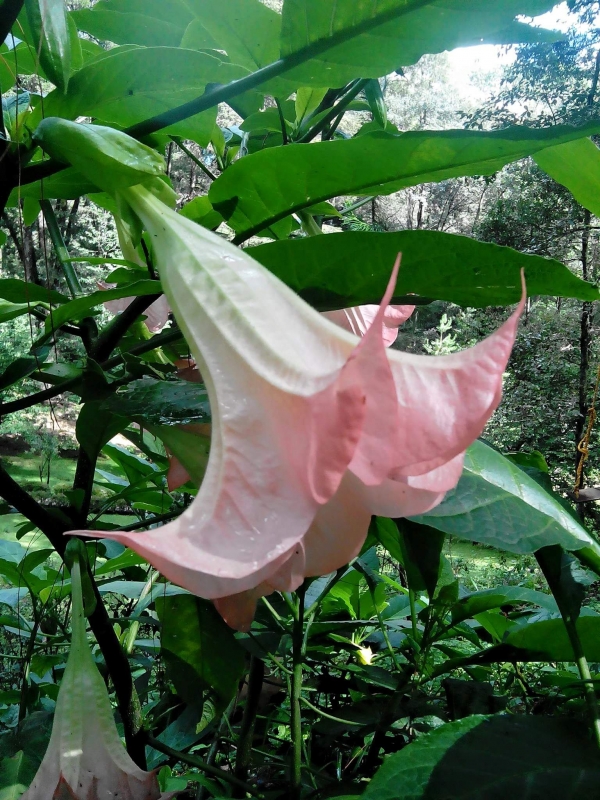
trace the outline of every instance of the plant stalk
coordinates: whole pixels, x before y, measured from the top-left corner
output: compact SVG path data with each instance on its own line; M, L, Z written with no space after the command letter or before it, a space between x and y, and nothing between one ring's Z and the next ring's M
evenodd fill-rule
M256 719L264 680L265 668L264 661L252 655L248 677L248 687L236 754L235 775L240 781L247 781L251 757Z
M72 296L75 297L82 294L83 291L71 260L56 218L54 210L49 200L41 199L40 205L53 246L58 261L64 274L67 285Z
M290 788L290 800L300 800L302 784L302 720L301 699L303 675L303 663L305 651L304 628L304 592L299 590L297 594L296 613L293 631L293 669L291 683L291 722L292 756Z

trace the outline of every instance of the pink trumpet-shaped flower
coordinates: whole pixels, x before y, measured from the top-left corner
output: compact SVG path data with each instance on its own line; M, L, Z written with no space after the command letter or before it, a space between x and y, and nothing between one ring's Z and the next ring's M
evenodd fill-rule
M213 419L209 461L197 498L177 520L143 533L107 532L100 535L120 541L138 552L174 583L213 601L231 626L245 629L250 624L257 597L275 589L292 591L308 576L327 574L351 560L361 550L372 514L394 517L418 515L436 506L459 479L465 449L479 436L501 397L502 375L513 345L522 304L494 335L462 353L433 357L386 350L382 338L383 316L393 293L398 265L372 325L361 340L322 317L244 251L170 210L142 186L121 192L149 231L165 293L204 379L210 398Z
M144 322L150 332L158 332L166 325L170 311L166 297L162 294L158 299L151 304L144 312L145 319ZM134 298L128 297L115 300L108 301L103 304L109 313L116 315L122 312L130 305ZM106 290L116 288L117 284L98 280L97 285L100 290Z
M325 312L323 315L334 323L358 336L364 336L375 320L380 306L374 305L365 305L361 306ZM398 327L406 321L414 312L415 306L411 305L389 305L385 310L383 318L382 335L385 346L389 347L395 342L398 334Z
M22 796L22 800L105 800L110 797L125 800L167 800L173 793L161 794L155 773L141 770L128 755L119 737L105 684L95 664L87 641L81 588L79 563L75 561L72 571L72 641L68 659L57 700L51 737L45 756L30 787Z

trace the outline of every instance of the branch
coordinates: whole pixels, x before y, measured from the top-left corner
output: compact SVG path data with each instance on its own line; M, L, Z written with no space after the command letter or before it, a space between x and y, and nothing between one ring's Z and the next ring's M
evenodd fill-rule
M75 377L64 381L57 385L23 398L0 405L0 420L6 415L29 408L53 398L67 391L75 390L81 382L81 377ZM104 370L112 369L123 361L124 355L140 355L166 345L179 341L184 335L178 330L170 330L155 336L149 340L133 347L126 353L114 356L99 365Z
M154 302L160 298L161 294L156 294L137 297L120 313L106 326L96 341L90 353L90 357L99 362L108 358L118 344L120 340L129 328L144 311Z
M176 750L159 740L148 734L146 734L146 741L149 746L173 759L195 767L201 771L220 779L229 784L241 789L255 797L263 797L252 786L238 779L229 773L217 767L211 765L194 755L190 755Z

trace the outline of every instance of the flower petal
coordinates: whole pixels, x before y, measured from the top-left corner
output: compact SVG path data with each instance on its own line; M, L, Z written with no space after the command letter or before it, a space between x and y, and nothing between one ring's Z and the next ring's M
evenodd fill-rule
M389 477L415 476L430 472L459 455L479 436L501 399L503 374L513 346L521 313L525 302L525 287L523 278L523 297L514 313L498 330L477 345L459 353L434 357L387 351L397 391L399 421L396 465Z
M372 324L379 310L380 305L363 305L346 309L323 312L323 316L342 328L358 336L364 336ZM415 306L405 305L389 305L385 310L383 321L382 337L386 347L391 346L396 340L398 333L397 328L407 320L413 313Z
M258 378L224 341L213 340L211 352L219 369L203 369L213 409L212 439L208 468L198 494L189 508L176 520L156 530L135 534L110 532L106 535L126 544L146 558L169 579L206 598L217 598L250 589L273 575L288 558L309 527L320 505L335 493L359 439L364 415L364 394L351 383L355 362L351 361L328 388L308 398L294 396L273 387ZM215 371L218 383L211 382Z

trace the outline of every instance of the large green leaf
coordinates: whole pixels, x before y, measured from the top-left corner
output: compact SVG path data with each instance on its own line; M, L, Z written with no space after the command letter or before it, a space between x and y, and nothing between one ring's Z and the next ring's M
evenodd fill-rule
M29 304L14 304L4 300L0 300L0 324L11 320L28 313L33 306Z
M90 9L81 9L70 13L78 28L97 38L120 44L130 43L147 46L179 46L185 30L192 17L182 0L101 0Z
M89 295L76 298L60 306L48 319L46 323L46 331L49 332L71 320L79 320L87 315L95 307L109 301L123 298L152 295L161 293L160 281L147 279L124 285L112 289L96 291Z
M539 606L558 614L558 607L552 595L535 590L520 586L500 586L495 588L477 591L461 597L451 608L452 620L455 625L478 614L505 606L511 606L525 603Z
M505 43L547 40L548 32L515 23L514 18L520 14L536 15L550 9L555 3L545 0L533 0L526 2L499 0L430 0L385 0L375 3L368 0L286 0L283 8L282 55L289 55L312 43L353 27L387 12L395 18L361 35L349 37L348 41L333 48L324 55L311 60L287 74L286 79L302 86L338 86L358 77L379 77L417 61L422 55L482 43Z
M551 619L518 626L509 633L499 647L484 651L489 660L502 660L502 658L491 658L496 650L501 654L504 649L517 649L510 660L529 661L560 661L575 662L575 657L567 631L562 619ZM589 661L600 662L600 616L589 616L583 615L577 620L576 627L585 655Z
M586 138L543 150L533 158L536 162L548 175L571 191L577 202L593 212L595 216L600 216L600 151L592 140Z
M55 198L66 199L75 199L84 194L94 193L98 191L98 187L74 169L69 167L47 178L15 188L9 197L7 207L16 207L21 198L45 199Z
M547 492L531 477L512 462L481 441L476 441L467 451L463 474L456 488L448 493L444 501L427 514L415 517L414 521L471 541L476 541L515 553L530 553L549 545L558 544L570 551L589 549L597 555L600 551L599 546L558 498Z
M45 98L43 112L45 116L61 116L72 119L78 116L89 116L123 127L127 127L178 105L185 103L202 94L208 83L226 83L246 75L248 71L239 65L225 63L206 53L185 49L166 47L125 47L112 49L107 54L88 63L72 77L66 95L55 90ZM165 129L166 133L181 135L207 146L216 120L216 109L212 109Z
M570 720L530 716L473 716L444 725L389 757L370 782L362 796L364 800L504 800L508 797L553 800L574 800L589 792L591 797L596 795L600 772L600 760L583 724Z
M463 306L478 307L511 304L519 301L521 294L520 270L525 269L528 295L557 295L589 300L600 299L599 289L577 277L558 261L521 253L510 248L480 242L467 237L432 231L403 231L391 233L351 232L275 242L252 248L248 252L317 309L326 310L379 302L385 291L396 255L402 252L402 262L395 293L397 301L410 293L433 299L447 300Z
M84 404L78 416L76 427L76 437L83 450L88 456L91 462L94 463L101 449L117 434L123 431L129 424L129 419L103 408L100 401L92 400Z
M545 129L533 129L516 126L499 131L483 132L466 130L418 131L395 135L382 132L369 134L352 139L317 143L309 146L298 144L256 152L236 162L211 185L209 198L215 208L226 218L237 233L247 236L254 234L292 213L333 197L343 195L386 195L409 186L467 175L491 175L508 163L536 153L544 148L565 143L600 132L600 121L594 120L578 128L563 125Z
M67 18L65 0L25 0L25 6L35 52L48 78L62 90L66 90L71 72L71 40Z
M37 763L31 760L23 751L19 751L14 756L3 758L0 762L0 800L17 800L27 788L34 777L37 770Z
M115 413L122 414L155 425L171 426L176 424L203 423L211 422L210 406L205 388L197 384L181 380L173 381L163 381L145 377L119 389L103 402L103 407Z
M182 47L203 48L212 48L217 47L227 53L231 61L254 71L279 59L279 44L281 25L281 16L257 0L189 0L183 0L197 18L189 25L182 42Z
M201 689L210 689L215 692L224 707L230 701L237 689L239 680L245 669L244 651L237 642L232 631L222 619L210 602L188 595L181 595L156 599L156 608L162 625L161 646L169 674L179 695L190 705L202 704Z

